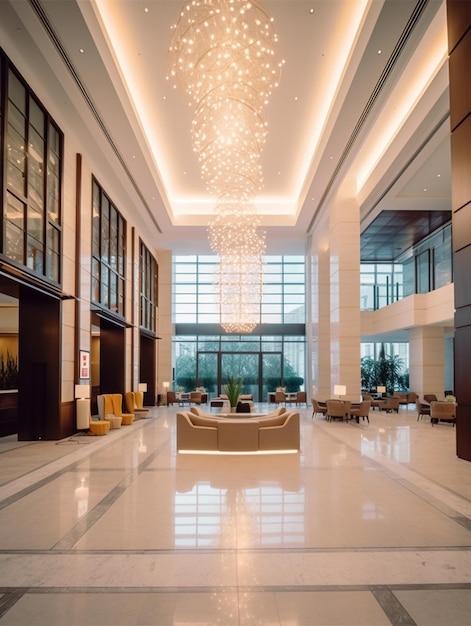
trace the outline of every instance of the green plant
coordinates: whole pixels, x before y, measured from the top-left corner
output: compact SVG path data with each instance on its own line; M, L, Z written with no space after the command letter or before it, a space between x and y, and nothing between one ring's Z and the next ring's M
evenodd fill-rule
M234 376L228 376L227 382L224 386L224 391L228 398L231 407L236 407L243 383L242 379Z
M363 357L361 360L361 384L364 389L373 389L379 386L385 386L390 394L399 386L403 387L404 381L400 378L403 371L403 360L396 355L386 355L382 344L377 361L371 357Z
M18 362L17 357L15 357L7 350L6 356L2 353L0 353L0 389L16 389L18 386Z

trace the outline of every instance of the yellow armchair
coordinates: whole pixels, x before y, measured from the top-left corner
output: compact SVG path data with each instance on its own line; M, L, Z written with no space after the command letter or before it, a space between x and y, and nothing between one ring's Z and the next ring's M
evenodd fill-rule
M143 408L143 392L126 392L125 397L126 402L126 406L128 413L136 415L136 417L145 417L149 410L148 408Z
M113 411L114 415L122 418L122 425L128 425L132 424L135 418L134 413L123 413L122 408L122 394L119 393L115 394L111 394L113 407Z
M113 414L113 408L112 399L110 394L103 394L97 396L97 403L99 415L99 419L102 421L107 420L110 424L110 429L117 429L121 427L122 422L122 418Z

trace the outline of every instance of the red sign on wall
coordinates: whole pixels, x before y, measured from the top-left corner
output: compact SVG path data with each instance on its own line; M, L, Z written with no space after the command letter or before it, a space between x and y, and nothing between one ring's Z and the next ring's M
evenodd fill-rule
M89 378L89 352L85 351L80 351L80 377L81 379L85 378Z

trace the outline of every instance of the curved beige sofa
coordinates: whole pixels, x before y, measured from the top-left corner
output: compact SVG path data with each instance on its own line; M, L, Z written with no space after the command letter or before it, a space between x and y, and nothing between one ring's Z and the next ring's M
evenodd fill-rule
M263 416L248 418L238 418L222 417L192 411L177 413L177 451L211 451L234 452L277 451L300 451L300 418L298 412L276 412Z

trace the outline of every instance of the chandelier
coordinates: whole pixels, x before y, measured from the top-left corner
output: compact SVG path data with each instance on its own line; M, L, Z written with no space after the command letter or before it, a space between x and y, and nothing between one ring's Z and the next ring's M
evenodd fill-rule
M264 112L272 91L278 84L282 62L276 60L274 47L277 42L272 19L257 0L189 0L185 4L175 25L169 49L170 77L185 90L194 109L191 129L192 145L200 163L202 179L207 189L217 200L208 229L210 248L219 256L220 264L216 277L222 325L227 332L251 332L259 322L263 277L263 255L265 251L265 233L253 202L263 183L259 159L266 141L267 129Z

